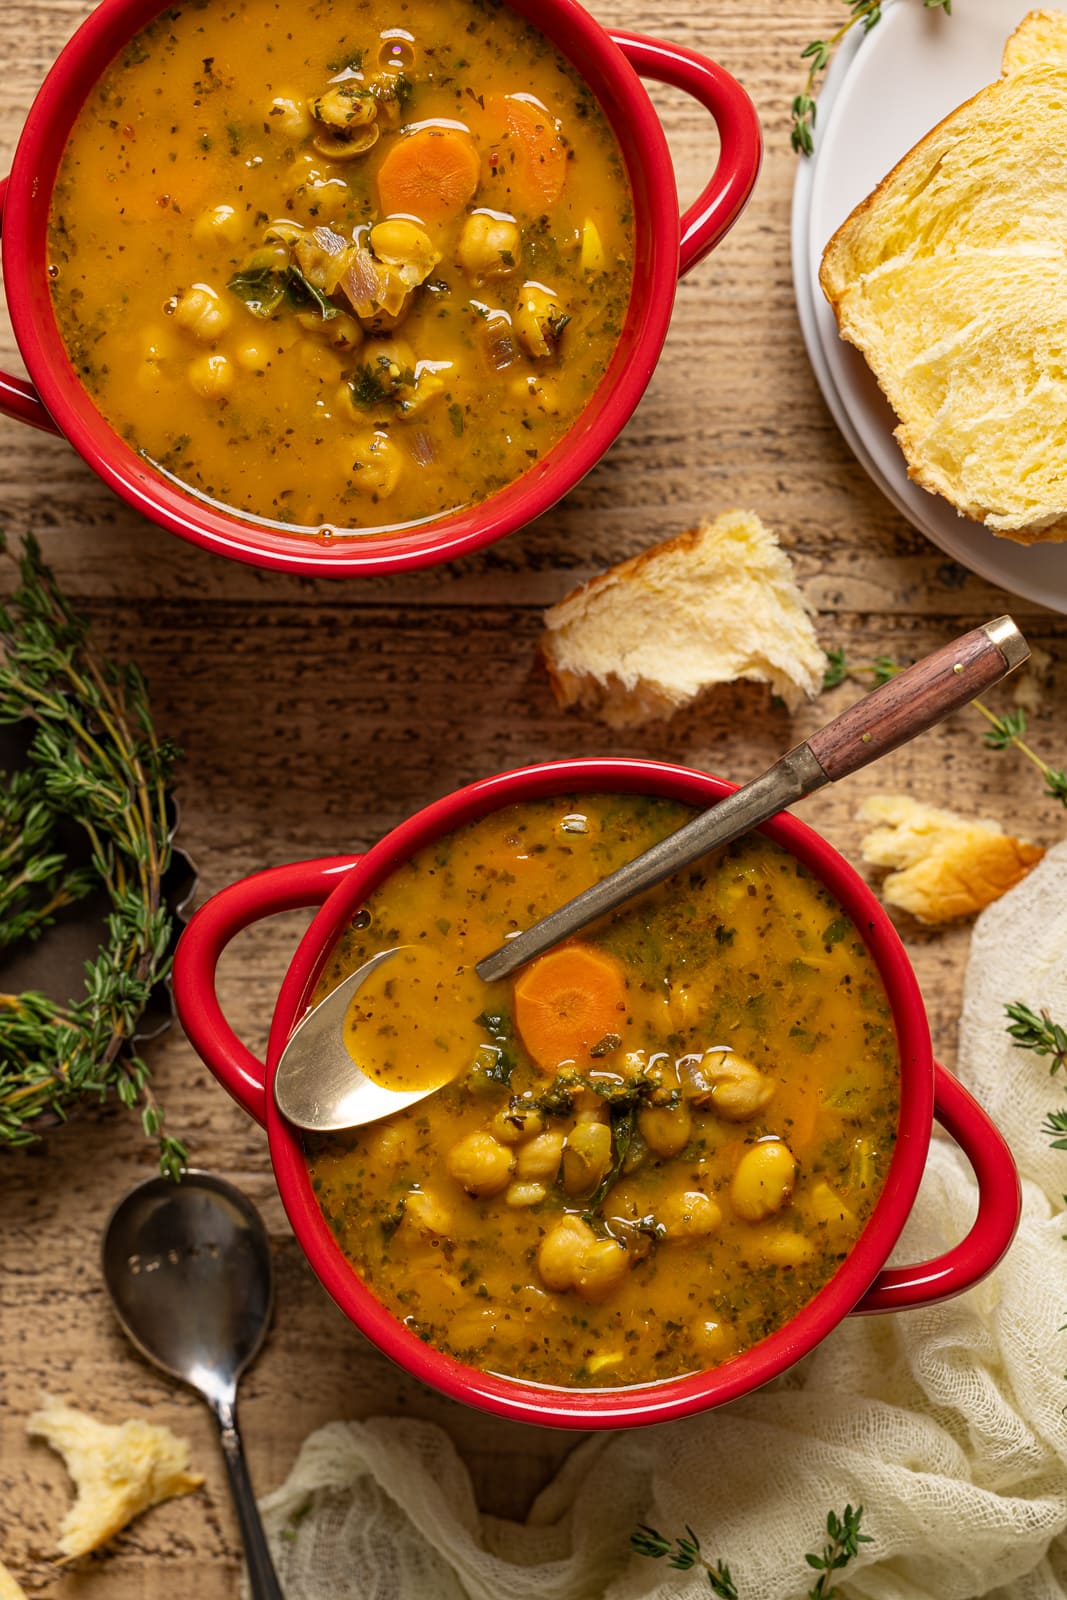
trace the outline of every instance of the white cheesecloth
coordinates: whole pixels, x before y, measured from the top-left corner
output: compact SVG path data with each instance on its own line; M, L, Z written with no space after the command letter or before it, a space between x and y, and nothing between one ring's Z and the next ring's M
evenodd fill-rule
M996 1273L964 1296L932 1308L845 1320L812 1354L775 1384L722 1408L678 1423L588 1438L579 1443L522 1525L479 1513L466 1469L446 1435L434 1425L403 1418L329 1424L307 1439L286 1483L263 1500L261 1509L288 1600L708 1600L708 1576L630 1554L629 1534L642 1521L674 1537L691 1525L708 1559L726 1561L742 1600L801 1600L817 1578L802 1557L822 1548L826 1511L863 1504L863 1531L871 1536L838 1584L848 1600L1052 1600L1067 1595L1067 1243L1067 1151L1054 1151L1040 1129L1047 1111L1063 1105L1067 1078L1050 1079L1047 1060L1011 1045L1003 1006L1017 999L1067 1024L1067 843L1062 843L1017 888L982 914L974 929L960 1028L959 1074L1009 1139L1023 1179L1024 1212L1017 1238ZM894 1260L930 1258L963 1236L975 1214L976 1188L970 1169L954 1144L935 1139L918 1201Z

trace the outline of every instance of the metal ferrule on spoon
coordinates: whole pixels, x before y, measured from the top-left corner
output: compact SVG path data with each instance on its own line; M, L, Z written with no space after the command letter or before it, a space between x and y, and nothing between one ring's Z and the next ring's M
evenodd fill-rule
M1005 615L969 632L894 676L775 762L766 772L479 961L474 969L485 982L499 980L641 892L656 885L709 852L740 837L805 796L856 771L933 726L987 690L1028 658L1031 650L1011 616Z

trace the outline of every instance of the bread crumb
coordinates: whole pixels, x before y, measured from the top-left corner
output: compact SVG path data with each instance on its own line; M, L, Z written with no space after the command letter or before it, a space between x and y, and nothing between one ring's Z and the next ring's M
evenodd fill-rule
M140 1513L173 1496L187 1494L203 1485L203 1476L188 1472L189 1446L166 1427L136 1419L117 1425L104 1424L74 1408L52 1400L28 1419L27 1432L41 1438L61 1454L76 1488L76 1500L61 1525L57 1549L67 1560L82 1556L106 1543Z
M861 856L868 864L892 869L881 884L884 902L908 912L925 924L938 925L972 915L995 900L1026 876L1045 853L1044 848L1006 834L995 821L967 818L949 810L929 806L909 796L882 794L870 796L859 809L858 820L878 825L861 841Z
M26 1594L4 1565L0 1562L0 1600L27 1600Z
M805 601L794 580L791 562L774 535L754 513L733 509L648 549L593 578L547 611L539 649L559 706L587 708L612 727L628 727L667 718L714 686L742 679L764 683L790 708L819 692L826 663Z

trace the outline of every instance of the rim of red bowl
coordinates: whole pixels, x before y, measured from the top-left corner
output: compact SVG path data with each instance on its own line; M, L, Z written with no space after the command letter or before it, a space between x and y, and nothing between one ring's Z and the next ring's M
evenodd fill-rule
M626 320L609 368L589 402L564 436L524 477L487 500L417 528L321 536L279 532L207 502L169 482L124 441L98 411L76 375L55 321L47 279L47 220L59 161L79 108L108 65L139 28L166 9L156 0L102 0L58 56L31 106L15 154L7 190L2 247L5 287L13 329L28 370L49 413L73 447L119 496L153 521L190 542L245 563L312 577L397 572L456 558L495 542L548 510L596 464L627 423L651 378L667 332L677 283L680 229L675 175L664 132L640 78L602 26L575 0L504 0L562 51L593 92L622 149L633 199L635 251L633 283Z
M916 979L897 932L876 898L844 858L816 832L787 813L758 830L796 856L827 888L855 923L878 967L892 1006L901 1065L898 1135L883 1191L862 1234L832 1279L782 1329L716 1369L637 1386L583 1390L555 1387L477 1370L423 1342L373 1295L343 1256L314 1198L298 1135L277 1110L271 1088L276 1063L334 943L368 893L415 850L440 835L514 801L595 791L664 795L705 807L737 788L733 783L691 769L643 760L590 758L539 764L486 778L437 800L391 831L348 872L316 915L295 953L279 992L267 1052L267 1133L281 1199L296 1235L322 1285L360 1330L402 1367L443 1394L493 1414L535 1424L587 1429L634 1426L678 1418L732 1400L777 1376L814 1347L857 1303L883 1266L911 1210L925 1164L933 1119L933 1058L926 1013Z

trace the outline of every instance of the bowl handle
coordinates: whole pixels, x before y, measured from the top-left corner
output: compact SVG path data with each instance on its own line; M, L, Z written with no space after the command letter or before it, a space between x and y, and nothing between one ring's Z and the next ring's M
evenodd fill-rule
M1007 1143L984 1110L955 1077L935 1061L934 1115L960 1146L974 1171L979 1191L978 1213L969 1232L959 1244L932 1260L909 1266L884 1269L853 1310L858 1313L872 1313L936 1303L966 1291L994 1269L1013 1239L1021 1212L1021 1190L1017 1170Z
M44 431L59 434L61 430L57 427L33 386L28 380L0 371L0 414L25 422ZM0 227L1 225L9 178L5 177L0 180Z
M198 1054L224 1087L252 1118L266 1125L266 1066L236 1036L222 1012L215 985L217 964L225 947L246 927L276 913L321 905L361 857L349 855L317 859L273 868L254 874L217 893L196 912L179 940L173 967L174 1002L183 1028Z
M757 115L749 96L739 83L715 62L683 47L641 35L612 31L610 36L639 74L678 88L695 97L711 114L717 126L720 147L718 160L711 178L694 203L681 216L679 276L683 276L721 240L742 211L758 176L762 155L762 135Z

